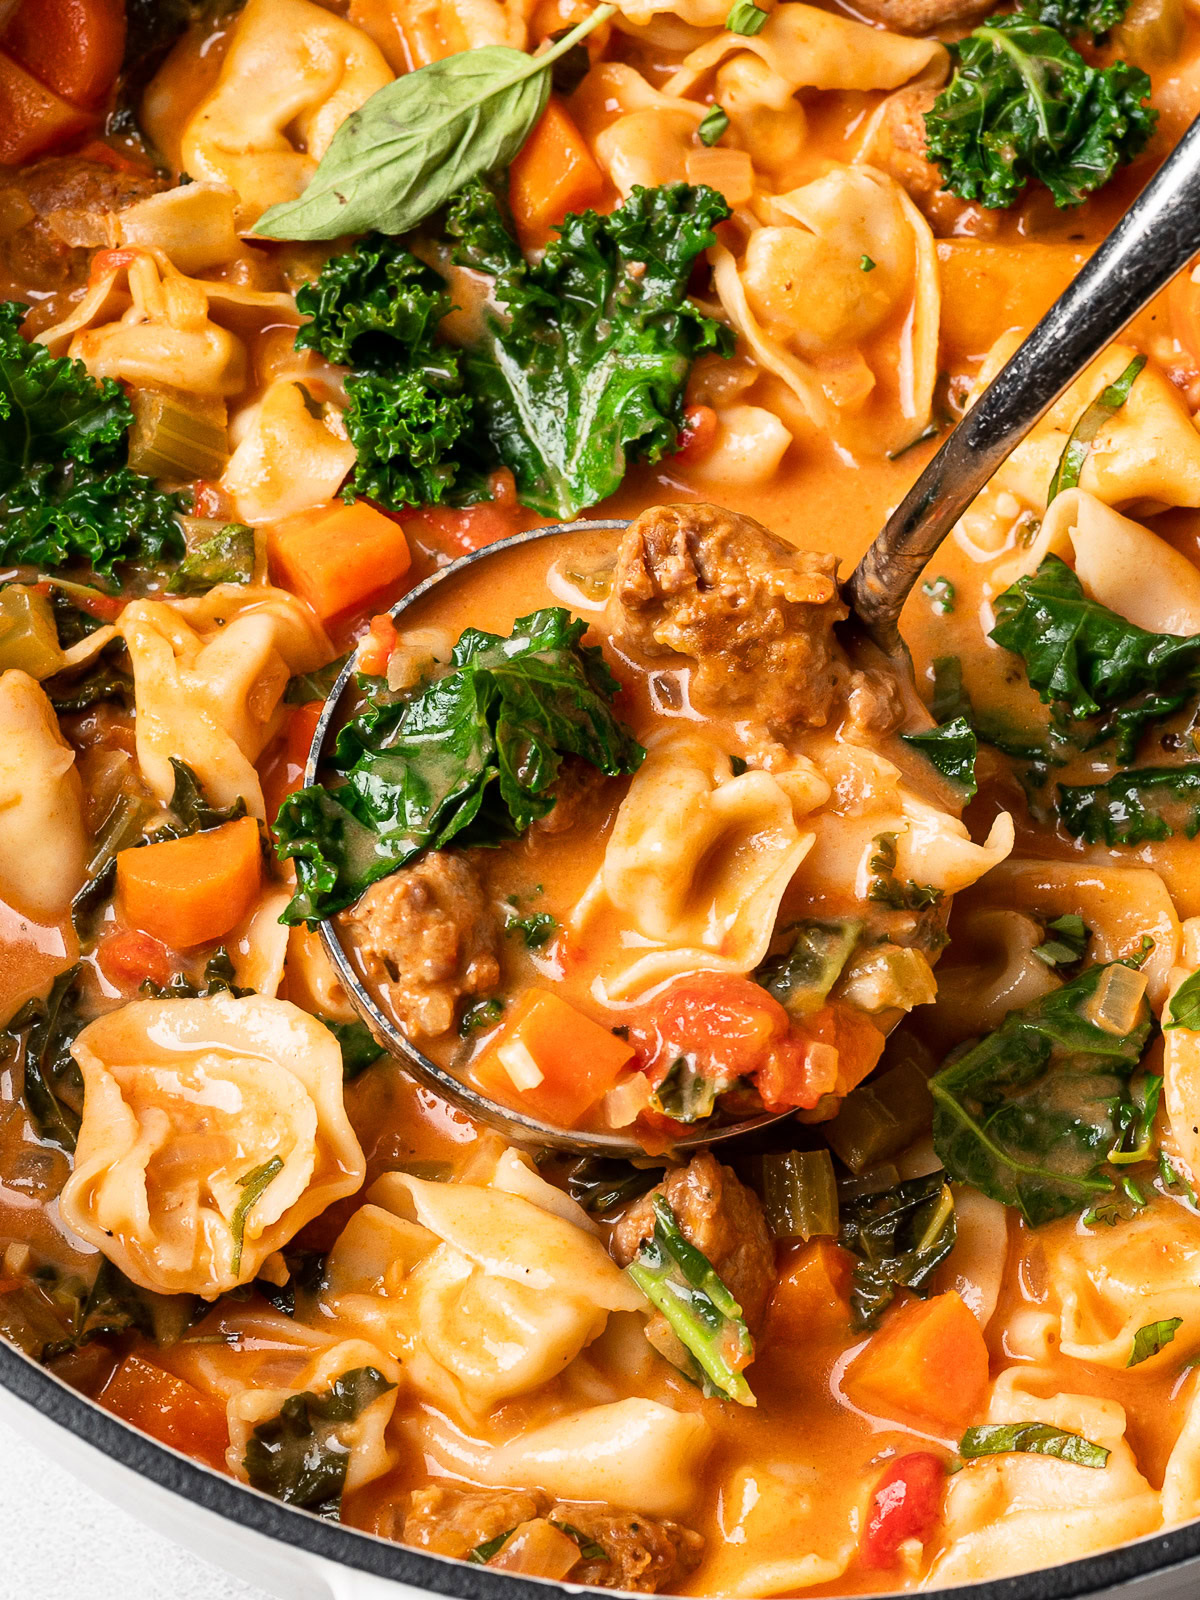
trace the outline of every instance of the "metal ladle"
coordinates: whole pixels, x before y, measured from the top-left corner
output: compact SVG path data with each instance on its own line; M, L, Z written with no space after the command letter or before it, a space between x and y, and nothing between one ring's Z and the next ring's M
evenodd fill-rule
M1114 229L946 439L863 556L845 588L856 624L894 661L909 666L897 622L907 596L930 557L1002 463L1065 390L1200 250L1200 122L1199 118ZM622 1134L561 1129L495 1103L436 1063L408 1039L361 982L331 920L320 923L320 938L356 1010L381 1042L420 1081L476 1119L498 1128L518 1143L625 1157L645 1154L639 1143ZM624 530L628 521L608 520L551 525L499 541L442 568L410 592L390 612L396 622L435 587L451 581L480 561L523 544L584 532ZM314 784L330 733L338 724L342 698L353 685L353 659L340 673L316 725L303 782ZM678 1140L672 1148L685 1151L728 1139L781 1118L766 1115L749 1121L702 1129Z

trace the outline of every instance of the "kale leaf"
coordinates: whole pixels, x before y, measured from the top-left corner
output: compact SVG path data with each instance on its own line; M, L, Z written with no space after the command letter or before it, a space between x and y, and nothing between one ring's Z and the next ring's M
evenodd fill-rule
M323 1393L304 1392L288 1397L278 1414L257 1426L246 1446L244 1465L250 1484L282 1501L335 1520L339 1518L350 1451L337 1432L340 1425L356 1421L369 1406L395 1387L377 1369L368 1366L345 1372Z
M960 715L944 725L921 733L901 735L903 741L921 754L947 779L961 789L966 798L972 797L977 791L975 768L978 751L976 734L965 716Z
M343 1070L343 1081L352 1081L386 1054L385 1050L376 1040L365 1023L359 1021L339 1022L322 1019L324 1024L337 1039L342 1052Z
M959 1454L963 1460L973 1460L999 1454L1027 1453L1051 1456L1079 1466L1094 1469L1104 1469L1111 1451L1082 1436L1048 1423L1032 1421L1021 1423L1002 1423L984 1424L968 1428L960 1441Z
M463 373L479 410L483 434L494 457L513 472L521 502L546 516L567 518L616 491L632 458L654 463L675 448L682 420L684 387L693 360L704 351L731 352L730 331L703 315L686 294L695 260L716 240L712 228L730 214L724 199L713 189L677 184L648 189L637 186L623 205L605 217L591 211L567 217L540 263L529 265L503 223L495 197L479 183L466 189L448 214L448 232L459 240L455 261L494 278L491 299L505 309L485 315L485 335L463 352Z
M1118 759L1128 761L1145 726L1178 710L1200 688L1200 634L1189 636L1148 632L1087 596L1076 574L1056 556L1048 555L1033 574L1022 577L995 600L996 624L989 637L1022 658L1029 681L1045 703L1059 703L1064 713L1077 720L1100 718L1082 742L1088 749L1110 737L1116 740Z
M1020 11L1028 20L1056 30L1068 38L1089 34L1094 43L1099 43L1124 18L1131 0L1026 0Z
M1087 1008L1110 967L1097 964L1040 1000L1008 1015L996 1031L951 1058L930 1083L934 1101L934 1147L950 1176L1007 1205L1018 1207L1032 1226L1081 1209L1114 1189L1102 1167L1119 1137L1118 1113L1128 1096L1128 1082L1148 1038L1152 1021L1143 1000L1137 1021L1127 1034L1113 1034L1088 1019Z
M956 1213L944 1171L913 1179L906 1180L884 1191L841 1201L839 1243L857 1257L851 1285L851 1310L855 1329L873 1329L901 1286L924 1298L935 1271L953 1247L957 1233Z
M1120 60L1101 70L1089 65L1054 28L1041 25L1020 12L992 17L950 49L955 61L955 74L925 117L928 156L942 172L945 187L961 198L995 209L1013 206L1031 178L1044 183L1060 207L1077 205L1144 149L1154 129L1158 113L1143 103L1151 91L1147 74Z
M283 920L315 922L354 902L370 884L396 870L428 846L493 844L518 835L554 807L553 788L563 754L577 755L610 776L635 771L644 752L610 708L619 685L609 672L599 648L581 644L587 625L556 606L517 620L508 639L469 628L454 648L451 670L409 700L375 701L338 736L333 765L347 780L333 791L314 785L287 798L274 825L280 857L297 860L298 889Z
M0 1039L0 1061L21 1060L22 1094L25 1106L38 1137L69 1155L74 1152L81 1119L83 1096L83 1079L70 1047L85 1022L79 1011L79 995L82 967L78 964L56 977L46 1000L31 999L12 1017Z
M1107 781L1094 784L1057 786L1059 819L1068 833L1087 842L1119 847L1165 839L1178 832L1192 839L1200 829L1200 763L1168 767L1142 767L1120 772Z
M158 492L150 480L127 467L127 436L134 414L120 386L112 380L95 381L79 360L51 357L45 347L25 340L18 330L28 307L16 302L0 303L0 562L50 567L77 560L110 577L117 563L183 554L184 542L178 519L179 497Z

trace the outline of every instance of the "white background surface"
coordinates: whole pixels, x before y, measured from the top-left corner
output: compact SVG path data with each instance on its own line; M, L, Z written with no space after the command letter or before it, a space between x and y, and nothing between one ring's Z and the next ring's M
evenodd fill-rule
M92 1492L0 1422L0 1597L4 1600L269 1600L262 1591L245 1585L142 1526L133 1516Z

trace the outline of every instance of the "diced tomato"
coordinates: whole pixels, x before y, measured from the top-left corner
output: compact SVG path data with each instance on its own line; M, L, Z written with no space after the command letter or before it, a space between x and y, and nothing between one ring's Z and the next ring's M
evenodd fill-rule
M136 989L146 980L165 985L180 965L162 942L139 930L129 929L119 931L105 937L97 947L96 958L104 977L117 988Z
M198 479L193 486L193 515L198 518L217 520L228 517L231 509L231 503L227 492L217 483Z
M89 270L89 286L95 286L110 274L130 267L135 263L142 252L136 247L97 251L92 258ZM202 513L194 508L194 514L199 515Z
M0 50L0 164L18 165L76 140L96 126L95 117L62 99L9 56Z
M192 1385L137 1354L129 1354L118 1365L97 1398L101 1406L159 1441L222 1471L229 1439L225 1410Z
M718 425L717 414L713 408L706 405L697 405L687 408L684 419L684 426L680 432L674 460L684 465L700 460L709 453L715 441Z
M404 523L410 537L440 547L455 556L471 552L521 531L521 509L517 500L515 482L509 469L500 469L488 479L493 499L460 509L429 507L405 515Z
M794 1025L786 1047L776 1051L757 1079L757 1086L765 1107L771 1112L811 1108L826 1094L846 1095L875 1067L882 1053L886 1038L865 1013L836 1000Z
M120 70L125 44L126 26L123 0L20 0L3 34L2 48L37 80L70 104L89 111L100 107Z
M282 738L276 742L271 755L263 764L261 775L267 818L273 822L284 799L301 787L311 744L324 702L312 701L291 710Z
M895 1565L900 1545L911 1538L926 1543L939 1521L946 1474L945 1464L931 1452L914 1452L898 1458L885 1471L876 1488L860 1549L860 1563L869 1570L887 1570Z
M388 661L397 644L397 631L391 615L385 612L372 617L368 632L359 645L357 667L361 673L373 676L383 676L387 674Z
M151 170L147 162L135 160L131 155L114 147L100 139L93 139L78 151L80 158L96 165L106 166L115 171L141 176L150 174Z

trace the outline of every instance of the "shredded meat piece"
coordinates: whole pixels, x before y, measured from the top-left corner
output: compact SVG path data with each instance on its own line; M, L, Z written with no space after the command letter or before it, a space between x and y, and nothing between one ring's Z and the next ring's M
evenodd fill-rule
M633 522L621 541L613 597L617 632L648 658L681 653L695 660L690 693L698 708L746 707L773 731L825 725L846 668L832 628L848 614L836 588L836 557L793 548L751 519L705 503L652 508Z
M413 1492L401 1535L404 1543L463 1560L474 1549L521 1524L543 1518L574 1531L602 1548L605 1558L583 1556L570 1574L570 1582L651 1594L669 1588L697 1566L705 1549L702 1536L674 1522L660 1521L606 1505L555 1502L539 1491L479 1490L437 1485Z
M410 1038L437 1037L453 1027L458 1002L462 997L493 992L499 983L499 927L474 866L460 855L431 850L417 862L374 884L344 918L357 943L368 977L388 984L391 1009Z
M924 34L952 23L964 21L982 16L990 8L990 0L856 0L856 10L872 20L880 22L893 33Z
M899 726L904 717L905 709L898 685L889 674L874 668L851 673L847 698L847 717L841 728L841 737L851 742L872 746Z
M604 781L604 775L587 761L567 755L564 759L554 786L555 803L551 811L531 824L531 831L548 835L555 835L569 831L579 824Z
M663 1182L627 1210L615 1227L609 1245L618 1263L624 1267L634 1258L642 1240L651 1236L654 1226L653 1195L662 1193L677 1217L682 1234L704 1254L740 1305L752 1332L760 1325L776 1279L774 1248L758 1198L707 1150L693 1157L687 1167L671 1172Z
M165 187L164 182L151 176L124 172L73 155L42 160L28 167L0 169L0 234L0 274L42 294L60 293L80 287L87 278L93 246L102 242L100 218ZM64 219L76 220L84 212L95 218L96 236L87 244L75 243L75 229L61 226Z
M940 169L928 160L924 116L932 107L939 91L936 87L912 86L890 96L870 144L869 157L872 164L890 175L905 188L938 237L962 236L983 237L996 233L999 213L960 199L944 188Z

